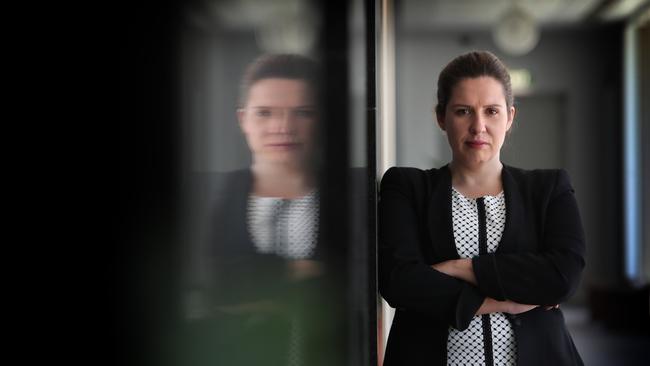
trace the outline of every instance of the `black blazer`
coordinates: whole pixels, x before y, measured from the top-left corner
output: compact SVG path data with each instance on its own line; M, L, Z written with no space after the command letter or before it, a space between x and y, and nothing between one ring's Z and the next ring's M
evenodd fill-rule
M252 186L252 175L248 169L233 172L201 174L192 177L190 191L195 197L190 214L193 220L191 229L195 246L187 272L187 287L200 295L200 316L183 323L180 344L180 364L193 366L249 364L286 365L290 323L289 318L281 311L227 311L221 309L236 308L242 304L252 304L264 302L283 308L292 307L294 303L288 295L293 293L286 278L286 261L275 255L257 253L247 226L247 202Z
M247 222L247 204L253 185L252 172L247 169L227 173L201 174L195 178L191 188L196 198L192 208L206 216L208 221L203 227L192 230L209 232L199 242L188 276L188 286L201 294L204 305L202 318L187 322L181 342L183 365L199 366L208 365L288 365L292 329L298 320L301 334L299 347L303 362L309 365L325 365L340 364L338 335L344 331L337 329L345 287L338 286L337 273L332 270L335 265L329 258L320 234L313 259L325 263L325 276L297 281L290 278L288 270L288 260L274 254L259 253L255 248ZM228 309L261 303L261 308L233 310ZM192 212L193 217L202 215Z
M447 166L438 169L390 168L382 178L379 207L379 286L381 294L396 311L388 341L384 365L445 365L448 328L466 329L485 297L528 304L555 305L566 301L576 291L584 264L585 240L577 205L567 173L562 170L523 170L503 165L502 179L506 203L506 224L500 245L495 253L474 257L472 262L479 287L433 270L429 265L458 258L453 235L451 207L451 175ZM517 343L518 365L583 365L566 328L561 310L546 310L540 307L509 318L512 322Z

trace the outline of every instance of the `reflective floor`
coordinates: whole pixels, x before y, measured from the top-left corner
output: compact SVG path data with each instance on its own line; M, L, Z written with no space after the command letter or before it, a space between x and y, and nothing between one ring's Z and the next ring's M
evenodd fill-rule
M633 334L607 329L603 325L592 321L586 308L564 306L563 311L566 321L578 350L586 366L650 365L650 330L645 334Z

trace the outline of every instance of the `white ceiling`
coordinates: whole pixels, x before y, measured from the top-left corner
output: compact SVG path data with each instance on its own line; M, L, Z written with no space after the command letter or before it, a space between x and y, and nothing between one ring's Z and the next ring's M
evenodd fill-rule
M515 3L537 20L539 25L543 27L563 26L582 21L594 11L604 0L403 0L398 2L399 6L398 15L404 28L415 30L420 29L446 29L450 30L457 29L484 29L493 26Z

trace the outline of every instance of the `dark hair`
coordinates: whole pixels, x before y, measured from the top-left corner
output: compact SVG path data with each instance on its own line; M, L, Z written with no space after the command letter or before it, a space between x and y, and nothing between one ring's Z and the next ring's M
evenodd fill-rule
M251 87L258 81L263 79L276 78L303 80L312 88L312 92L316 93L316 82L318 75L318 64L312 59L303 55L293 54L265 54L254 60L247 68L242 79L240 86L239 101L241 107L245 104Z
M441 72L438 79L436 114L440 116L444 116L446 107L449 101L453 88L462 80L468 78L475 78L483 76L491 76L502 84L508 111L510 114L510 107L513 106L514 100L511 84L510 77L506 67L495 55L488 51L474 51L459 56L452 60Z

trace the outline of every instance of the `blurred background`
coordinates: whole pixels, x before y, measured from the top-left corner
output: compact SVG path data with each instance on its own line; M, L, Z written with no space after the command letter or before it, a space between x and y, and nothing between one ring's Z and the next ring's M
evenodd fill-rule
M238 87L244 70L255 57L267 53L296 53L312 57L322 65L319 88L322 111L318 132L321 241L335 249L339 280L331 295L344 309L332 322L341 346L333 359L349 365L381 365L385 339L390 326L391 310L378 296L376 282L376 184L387 167L395 165L428 168L444 165L452 158L445 137L434 123L435 84L442 67L457 55L475 49L491 50L510 68L515 91L516 121L501 158L507 164L525 168L565 168L571 176L587 236L587 265L579 292L562 309L586 365L640 365L650 358L650 208L650 148L644 143L650 136L650 10L648 0L357 0L351 1L265 0L144 1L126 7L120 23L120 86L119 196L116 225L118 253L115 265L118 293L115 333L118 364L189 364L189 356L178 346L179 332L187 318L186 272L206 231L211 187L195 188L196 177L249 168L252 159L236 119ZM315 306L313 313L332 314Z

